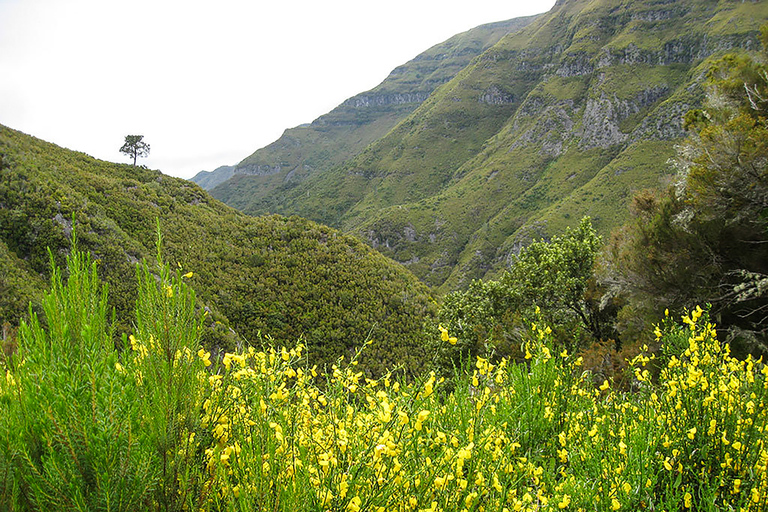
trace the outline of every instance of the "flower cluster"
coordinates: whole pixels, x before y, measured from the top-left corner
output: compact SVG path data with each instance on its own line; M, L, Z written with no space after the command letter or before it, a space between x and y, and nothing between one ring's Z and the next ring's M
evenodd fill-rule
M677 507L696 509L705 504L761 511L766 503L768 453L764 441L767 369L758 360L737 361L717 339L713 328L698 309L684 318L684 327L667 321L659 339L686 336L688 347L663 367L656 383L649 376L650 354L640 354L633 363L640 390L626 395L616 394L608 382L595 389L590 376L580 374L580 360L564 351L556 356L548 347L550 330L534 327L523 349L529 355L524 365L478 358L469 374L452 382L452 392L441 391L444 382L429 373L423 381L405 384L386 376L378 380L365 379L355 368L334 366L325 380L296 366L302 348L225 355L223 373L206 379L212 394L206 403L204 423L212 432L212 444L205 450L211 488L219 489L218 499L239 499L258 509L280 507L288 501L298 509L317 510L431 511L466 510L632 510Z

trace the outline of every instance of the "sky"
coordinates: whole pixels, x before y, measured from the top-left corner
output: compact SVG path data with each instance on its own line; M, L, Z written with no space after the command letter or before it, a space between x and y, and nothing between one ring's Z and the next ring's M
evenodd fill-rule
M556 0L389 0L381 2L342 0L180 0L0 0L0 124L103 160L130 164L130 159L119 152L126 135L142 135L151 148L150 155L139 163L185 179L223 165L233 165L277 139L285 129L313 121L350 97L375 87L394 69L434 45L478 25L549 11Z

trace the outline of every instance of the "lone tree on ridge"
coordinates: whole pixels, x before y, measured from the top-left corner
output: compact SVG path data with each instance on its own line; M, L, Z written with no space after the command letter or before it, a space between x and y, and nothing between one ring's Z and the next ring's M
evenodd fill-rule
M138 157L145 157L149 155L150 149L150 145L143 141L143 135L126 135L124 145L120 148L120 152L125 154L133 158L133 165L135 166Z

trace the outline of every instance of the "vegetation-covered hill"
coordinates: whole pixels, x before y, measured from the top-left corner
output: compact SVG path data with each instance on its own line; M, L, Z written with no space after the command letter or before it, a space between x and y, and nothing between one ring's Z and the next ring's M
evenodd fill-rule
M757 49L758 28L768 17L766 2L693 0L562 0L550 11L519 31L507 35L439 88L406 119L354 157L324 173L314 173L301 183L285 185L272 194L271 211L303 215L358 235L385 254L407 265L423 281L446 290L464 287L470 280L502 267L517 250L534 236L550 236L590 214L598 231L604 234L627 219L627 205L634 191L659 184L660 178L673 173L666 161L674 155L674 145L683 138L682 114L701 103L708 60L727 51ZM247 211L253 194L242 176L218 187L213 194Z
M497 42L505 35L520 29L534 20L534 16L479 26L436 45L395 70L376 88L350 98L330 112L311 123L286 130L280 139L266 147L258 150L236 166L234 178L217 189L216 197L248 213L261 214L281 211L282 195L311 174L321 174L357 154L373 141L380 138L417 108L436 88L450 80L475 57ZM191 179L207 189L214 188L204 182L205 174Z
M354 355L355 348L368 338L374 341L366 353L373 369L400 364L415 365L421 353L417 338L425 318L434 312L427 290L410 272L353 238L305 219L271 216L254 219L216 201L195 184L143 168L103 162L0 126L0 323L16 324L31 300L38 296L49 276L48 246L59 266L70 247L71 230L75 227L81 248L89 250L98 259L100 276L110 284L110 304L116 308L121 329L130 333L136 292L136 280L129 279L140 259L154 260L158 218L165 260L193 274L190 280L203 304L211 310L206 333L208 345L229 345L237 339L225 326L229 326L247 341L258 343L260 333L280 339L303 340L308 345L310 361L322 364L333 361L340 355Z

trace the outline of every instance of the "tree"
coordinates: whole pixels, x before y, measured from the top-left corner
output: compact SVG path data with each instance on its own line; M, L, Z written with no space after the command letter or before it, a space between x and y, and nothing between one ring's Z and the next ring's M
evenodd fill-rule
M589 342L613 339L613 309L601 307L593 275L593 271L601 240L594 230L589 217L584 217L576 229L567 228L564 233L549 240L534 241L517 255L511 265L497 281L473 281L467 290L452 293L445 298L439 314L439 321L458 341L437 365L449 368L461 359L470 360L477 355L487 356L491 353L501 356L514 356L523 332L529 330L529 321L540 320L553 329L555 338L565 349L576 350Z
M728 55L716 61L709 70L706 101L703 108L689 112L684 119L690 135L678 148L677 167L679 171L677 183L665 193L644 193L633 201L635 220L614 236L611 247L610 264L614 273L609 279L628 297L631 310L621 316L627 318L650 318L666 307L675 312L709 303L718 326L728 330L729 340L736 351L768 352L768 185L768 68L765 63L768 56L768 30L763 29L763 55ZM636 327L647 328L649 323L640 321Z
M133 159L133 165L135 166L138 157L145 157L149 155L150 149L150 145L143 141L143 135L126 135L124 145L120 148L120 152L125 154Z

